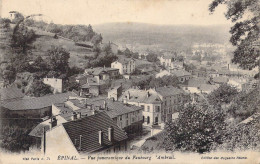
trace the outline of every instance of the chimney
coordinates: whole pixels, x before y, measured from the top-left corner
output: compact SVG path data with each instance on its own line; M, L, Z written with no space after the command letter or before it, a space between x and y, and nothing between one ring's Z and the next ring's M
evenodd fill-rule
M103 131L101 129L99 132L98 130L99 138L99 144L102 145L103 145Z
M94 109L92 112L93 115L97 114L97 111Z
M77 119L77 113L75 112L74 111L71 117L71 119L72 121Z
M108 129L108 140L111 142L115 141L114 140L114 129L111 125Z
M56 126L57 126L57 120L55 116L51 118L50 126L50 130L51 129Z
M82 116L81 112L79 112L78 111L77 116L78 119L82 118Z
M41 149L44 154L46 153L46 130L44 126L43 129L43 135L42 139L41 143L42 141L41 145Z
M105 111L107 107L107 103L106 100L104 100L103 104L103 108Z
M147 97L150 97L150 94L148 90L147 95Z
M79 138L79 150L81 150L82 137L82 135L80 135Z

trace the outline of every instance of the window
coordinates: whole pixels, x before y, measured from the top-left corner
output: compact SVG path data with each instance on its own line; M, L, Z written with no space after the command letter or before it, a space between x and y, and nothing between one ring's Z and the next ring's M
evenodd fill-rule
M122 120L122 116L123 115L119 116L120 122Z
M150 106L147 106L147 112L150 112Z
M156 112L160 112L160 106L156 106Z
M126 118L128 118L128 114L126 114Z
M165 106L167 106L167 101L165 99Z
M141 108L144 109L144 105L141 105Z
M130 125L128 124L128 120L126 120L126 126Z

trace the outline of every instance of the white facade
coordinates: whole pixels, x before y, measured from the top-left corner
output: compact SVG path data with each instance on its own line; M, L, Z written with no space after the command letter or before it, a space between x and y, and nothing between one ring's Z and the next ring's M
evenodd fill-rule
M63 84L62 79L52 78L44 78L43 81L44 84L49 85L54 89L54 93L62 93L63 89Z
M111 68L114 68L119 69L119 72L121 75L125 73L123 71L123 67L122 63L121 63L117 61L116 61L112 63L111 64Z

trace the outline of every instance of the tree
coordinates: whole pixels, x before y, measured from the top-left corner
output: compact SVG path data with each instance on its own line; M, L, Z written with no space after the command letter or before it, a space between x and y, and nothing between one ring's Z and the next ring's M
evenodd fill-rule
M52 46L50 50L47 51L47 63L49 67L49 69L56 72L60 74L67 73L69 69L69 63L70 53L65 49L61 47L56 47Z
M36 37L36 35L34 31L32 30L30 30L22 23L18 25L17 26L14 30L12 37L11 43L11 47L15 49L17 53L21 53L25 54L29 48L30 49L31 49L30 45L35 41Z
M26 94L32 96L36 97L40 97L45 95L53 93L52 92L52 90L50 86L45 84L41 81L39 80L35 80L32 84L30 88L27 92Z
M222 133L226 126L224 122L224 117L223 113L219 112L219 110L215 110L210 108L205 104L201 104L200 106L189 105L179 112L179 115L177 119L173 121L168 121L165 126L167 136L166 136L163 144L166 151L181 151L196 152L201 153L210 151L214 148L214 144L217 143L221 144L222 140Z
M147 61L151 62L155 62L158 61L157 55L153 53L149 53L146 57Z
M208 95L208 99L211 105L212 104L214 105L219 104L229 104L238 94L239 93L236 88L231 86L227 84L222 84L219 88L215 90Z
M103 39L101 34L97 35L94 35L92 39L91 38L91 42L95 45L97 45L102 42L102 38Z
M209 7L210 12L213 13L217 6L221 4L227 5L227 11L225 14L226 18L234 23L230 30L231 36L230 41L236 48L232 62L236 64L245 69L251 69L257 66L260 59L259 58L260 51L257 47L259 46L260 28L260 0L213 0Z

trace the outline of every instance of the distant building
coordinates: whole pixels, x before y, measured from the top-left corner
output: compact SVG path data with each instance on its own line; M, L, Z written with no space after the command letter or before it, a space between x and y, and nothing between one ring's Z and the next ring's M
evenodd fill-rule
M187 103L190 99L189 94L186 93L181 89L176 88L172 86L164 86L166 87L161 87L149 90L150 93L157 93L160 98L162 102L162 113L161 111L162 117L162 121L165 122L172 119L172 114L179 111L183 105Z
M192 77L191 73L188 72L184 70L173 70L172 69L171 74L176 76L181 83L182 83L192 78Z
M154 76L157 78L162 78L164 76L171 76L172 75L169 71L165 70L160 70L162 71L158 73Z
M119 72L121 75L126 74L130 74L135 71L135 60L132 58L121 58L123 59L118 59L118 60L112 63L111 64L111 68L114 68L119 69Z
M51 130L47 131L42 139L42 143L41 150L48 155L58 152L63 155L71 155L84 156L90 154L102 154L123 152L128 150L129 146L127 139L128 138L125 132L117 126L115 122L110 118L106 112L101 112L94 115L89 116L76 120L68 122L62 123L61 125L53 127Z
M43 83L47 85L49 85L54 89L53 93L62 93L63 91L63 83L62 79L54 78L49 78L45 77L47 78L43 78Z
M47 95L42 97L30 98L24 98L10 101L3 101L1 104L1 116L11 118L15 117L15 118L19 117L28 118L41 118L52 115L52 104L65 102L70 96L74 96L76 95L71 92L67 92L69 93L64 93L51 95Z
M118 85L118 86L111 87L108 91L108 99L112 99L116 101L118 101L119 98L122 94L122 85Z
M138 106L142 108L143 111L142 112L143 116L142 121L143 119L143 124L147 126L158 125L160 125L162 122L161 116L162 112L162 102L158 94L154 92L144 91L146 90L132 89L133 88L126 90L122 96L121 95L120 101L122 101L125 103Z
M164 86L166 87L152 88L146 91L144 90L132 89L126 90L120 99L120 101L126 103L142 107L143 111L143 121L144 125L152 126L155 125L160 125L160 124L165 122L170 119L172 119L172 114L180 110L180 107L185 104L189 101L189 95L182 90L171 86Z
M12 21L16 18L17 12L15 11L10 11L9 14L9 19Z
M158 59L160 60L160 64L165 67L166 67L166 68L171 66L171 65L174 60L173 56L162 56Z
M118 77L119 73L119 69L115 68L111 68L107 67L103 66L105 67L98 67L86 69L85 70L84 74L87 75L92 75L97 78L97 79L102 81L110 79L114 79Z

